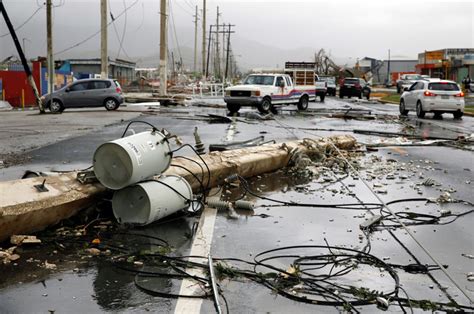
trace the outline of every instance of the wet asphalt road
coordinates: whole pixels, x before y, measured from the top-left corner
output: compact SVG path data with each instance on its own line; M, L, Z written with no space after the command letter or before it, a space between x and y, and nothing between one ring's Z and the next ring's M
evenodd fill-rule
M442 120L432 120L429 114L426 119L418 119L411 113L406 121L398 123L398 107L364 102L359 103L327 98L325 104L311 103L309 109L366 109L375 113L386 114L394 118L365 121L331 118L324 114L298 115L292 106L280 111L275 120L264 121L242 120L232 128L227 124L213 124L195 119L194 114L225 114L225 110L220 108L162 109L161 113L145 115L139 118L180 136L184 143L194 143L193 130L197 125L202 141L206 144L222 143L227 139L239 141L264 135L266 140L281 141L349 133L354 129L402 132L410 125L420 135L455 137L474 133L474 119L469 116L457 121L447 116ZM119 311L141 312L146 311L169 312L174 310L175 300L151 296L135 288L134 276L123 272L106 263L89 262L78 267L66 265L52 275L14 277L2 285L0 292L0 313L35 312L115 312ZM371 213L338 209L290 206L269 207L270 202L253 198L257 206L253 212L238 211L235 216L219 210L212 245L212 255L220 257L236 257L251 261L257 253L273 248L296 245L325 245L324 238L330 245L361 249L364 244L360 239L359 225ZM382 186L388 193L378 194L384 201L417 197L437 197L448 189L455 198L473 202L472 187L474 164L472 152L448 147L398 147L380 149L363 157L361 175L373 189ZM315 203L375 202L376 198L361 181L351 176L328 186L321 182L285 171L280 171L250 180L251 188L268 197L296 202ZM474 254L473 215L466 215L447 225L430 225L411 227L421 243L449 269L456 281L474 298L474 284L466 280L466 274L473 271L473 261L461 254ZM81 169L90 166L94 150L100 143L120 137L126 123L107 126L96 132L50 145L30 152L32 158L28 164L0 169L0 180L18 179L26 168L41 171ZM244 280L236 281L225 280L220 284L232 313L263 312L338 312L342 308L304 304L276 295L261 285ZM421 274L413 275L399 270L401 284L411 299L428 299L439 302L455 300L460 304L469 305L467 300L440 271L432 271L433 279ZM375 231L370 235L372 254L396 264L414 263L414 257L427 264L433 264L426 255L402 229L393 232L406 248L405 250L386 230ZM184 218L165 224L153 224L137 231L166 239L174 247L176 254L187 254L192 241L186 237L196 219ZM394 285L378 267L349 276L348 283L383 291ZM393 209L435 214L444 209L462 212L472 207L461 204L437 204L422 202L395 204ZM157 288L179 292L179 280L152 282ZM397 175L397 180L390 179L383 170L388 165L387 160L395 160L401 168L391 171ZM353 134L361 142L368 143L380 141L378 136ZM428 177L442 184L437 187L415 186ZM201 313L214 312L212 301L205 300ZM375 305L357 308L364 312L379 312ZM400 308L392 303L389 312L401 312ZM5 271L15 271L15 266L0 266ZM375 168L381 171L378 175L368 176ZM134 128L137 132L145 128L137 124ZM246 108L243 112L254 111Z

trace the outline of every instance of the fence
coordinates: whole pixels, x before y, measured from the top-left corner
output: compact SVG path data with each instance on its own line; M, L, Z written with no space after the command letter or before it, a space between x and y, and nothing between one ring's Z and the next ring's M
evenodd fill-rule
M199 85L193 86L193 98L221 98L225 96L224 85L223 83L204 83Z

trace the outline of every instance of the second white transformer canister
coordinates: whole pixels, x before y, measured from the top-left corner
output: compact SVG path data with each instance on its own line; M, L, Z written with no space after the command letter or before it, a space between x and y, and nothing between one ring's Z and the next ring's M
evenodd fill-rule
M165 136L161 133L157 131L146 131L105 143L99 146L94 154L93 161L93 165L95 174L100 183L109 189L118 190L125 187L147 179L155 175L162 174L169 166L172 158L170 146Z
M124 223L140 225L145 225L165 217L190 206L190 201L193 195L191 185L183 178L178 176L170 175L155 181L142 182L115 192L112 201L113 214L120 223Z

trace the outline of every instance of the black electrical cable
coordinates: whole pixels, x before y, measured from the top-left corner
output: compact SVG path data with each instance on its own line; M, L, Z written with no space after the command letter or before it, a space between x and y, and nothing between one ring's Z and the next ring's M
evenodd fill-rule
M18 26L13 29L16 31L18 31L20 29L30 21L42 8L43 10L44 3L43 5L37 8L25 21ZM10 35L9 31L8 33L2 34L1 33L0 38L6 37L6 36Z
M201 192L202 193L204 194L205 192L204 186L202 180L198 178L196 174L195 174L185 167L181 165L174 164L170 164L171 167L174 167L179 168L184 170L188 173L198 182L200 186ZM179 157L180 156L176 156L175 158Z
M317 305L342 307L353 312L359 312L356 306L372 305L378 302L376 298L380 297L398 302L403 312L405 306L423 308L423 300L414 300L398 296L399 290L405 292L400 286L398 275L394 269L399 268L409 272L418 271L424 273L433 269L432 265L425 265L426 269L421 269L417 264L401 265L389 264L370 254L363 251L341 247L331 246L326 241L326 245L313 245L291 246L268 250L258 253L251 262L237 258L213 258L216 264L216 271L222 276L236 276L246 278L262 285L284 297L300 302ZM112 264L119 269L136 274L134 281L138 289L148 294L167 298L188 297L208 298L212 295L205 290L209 283L209 279L189 274L186 270L190 268L198 268L205 272L209 267L204 256L175 256L165 253L144 252L137 247L121 246L114 238L110 246L104 238L99 246L106 247L114 246L122 258L122 262L116 258L112 258ZM353 286L346 283L342 285L336 281L356 269L358 264L385 269L390 275L394 282L394 287L387 291L370 291L366 288ZM165 291L158 291L144 285L140 278L163 278L192 279L203 287L204 294L191 296L175 294ZM129 235L147 238L158 241L158 247L166 248L167 241L151 236L132 233L119 233L127 243L137 243L129 239ZM123 261L127 256L138 257L146 263L146 269L137 269L127 266L128 262ZM235 266L225 268L222 264L231 262L247 264L251 269L236 268ZM446 304L431 302L430 304L437 309L452 308L453 304ZM219 289L219 294L226 304L228 310L228 305L224 295ZM474 309L468 306L459 306L463 309ZM293 271L285 265L291 265ZM189 261L190 257L196 261Z
M101 31L101 29L99 29L99 30L80 41L75 44L74 44L55 53L54 52L54 56L58 55L75 48L83 44L98 35ZM133 3L115 17L114 21L112 21L108 22L106 26L107 28L115 21L123 15L130 9L138 3L138 0L135 0Z
M250 188L246 179L240 176L238 177L242 183L243 188L251 195L258 198L280 204L286 206L308 207L327 208L335 208L357 210L361 210L380 209L382 206L382 204L374 203L361 203L363 204L358 203L340 204L324 204L306 203L288 202L274 199L259 195L253 192Z
M142 123L151 126L153 132L158 131L158 127L157 129L155 126L148 122L140 120L136 120L129 122L121 136L122 139L126 134L130 126L135 123Z
M192 159L185 156L174 156L175 159L182 159L187 160L194 163L194 164L198 165L198 166L201 170L201 183L203 187L203 191L205 191L204 185L205 175L204 169L202 165L198 162Z
M211 177L211 175L209 167L205 161L201 156L195 149L194 147L189 144L185 144L180 147L176 149L171 151L170 153L173 154L178 151L186 147L189 147L203 163L207 170L208 175L208 179L206 185L206 190L208 190L210 185ZM178 157L183 158L183 156L180 156ZM195 162L197 161L192 160ZM203 181L204 183L204 178Z

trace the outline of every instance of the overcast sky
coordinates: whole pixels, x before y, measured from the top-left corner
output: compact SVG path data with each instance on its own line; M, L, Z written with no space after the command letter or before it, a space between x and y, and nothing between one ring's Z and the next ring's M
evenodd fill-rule
M245 42L249 40L265 45L287 50L302 49L313 51L323 48L336 58L353 60L366 56L386 59L390 48L392 58L416 58L418 52L443 48L474 48L474 1L441 1L425 0L369 1L365 0L351 1L325 0L292 1L258 0L214 0L207 2L208 23L215 23L217 4L222 12L221 21L235 24L234 40ZM112 13L117 16L128 6L138 2L116 21L117 34L112 26L109 30L109 50L114 54L118 52L118 43L125 27L124 43L125 53L132 58L148 56L158 56L159 46L159 0L109 0ZM57 5L54 9L54 51L58 52L81 41L99 29L99 18L100 0L52 0ZM25 44L28 57L46 55L46 11L42 5L45 0L2 0L15 27L20 25L40 7L42 7L25 26L18 30L18 36ZM176 25L176 36L170 28L170 47L176 47L176 39L183 50L193 51L194 33L193 15L195 5L202 9L202 0L171 0L171 24ZM96 36L85 43L63 54L59 54L56 58L79 56L86 52L97 55L100 47L100 36ZM0 59L17 54L8 35L0 38ZM235 52L244 61L253 57L240 45L240 51ZM0 22L0 36L7 32L3 18ZM201 47L201 25L199 31L199 51ZM264 54L272 55L272 49L265 49Z

